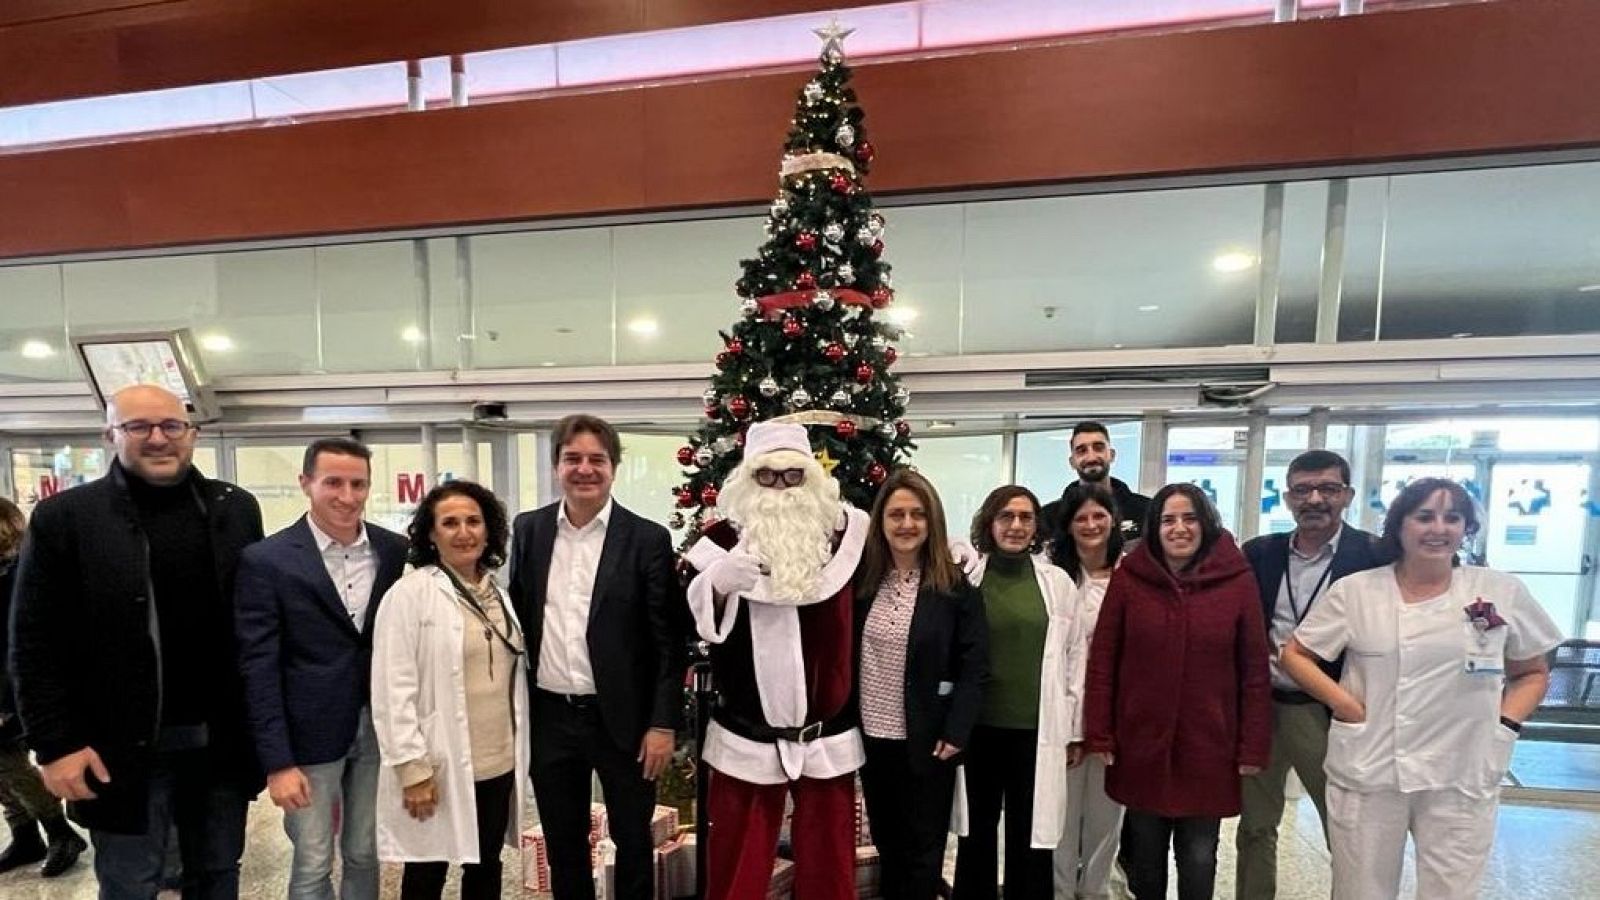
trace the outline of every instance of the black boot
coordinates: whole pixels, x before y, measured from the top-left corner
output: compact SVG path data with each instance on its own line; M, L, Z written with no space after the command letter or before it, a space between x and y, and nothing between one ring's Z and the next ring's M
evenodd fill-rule
M49 840L45 861L39 872L45 878L55 877L65 872L75 864L80 856L87 848L87 843L71 826L64 817L59 815L46 820L42 823Z
M47 849L40 835L38 824L30 819L26 825L12 824L12 842L0 855L0 873L7 872L25 865L44 859L47 854Z

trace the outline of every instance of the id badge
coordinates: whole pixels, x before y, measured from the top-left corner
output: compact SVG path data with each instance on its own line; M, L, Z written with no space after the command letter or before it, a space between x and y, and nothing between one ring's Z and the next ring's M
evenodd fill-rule
M1465 672L1470 675L1497 676L1504 674L1503 656L1493 653L1468 652L1465 663Z

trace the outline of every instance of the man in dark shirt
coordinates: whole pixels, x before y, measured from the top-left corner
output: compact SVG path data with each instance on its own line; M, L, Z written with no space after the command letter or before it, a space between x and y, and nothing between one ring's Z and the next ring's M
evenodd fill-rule
M21 720L50 792L68 801L71 818L90 829L101 900L153 900L159 888L168 833L176 827L183 863L184 895L191 900L231 900L237 896L247 804L264 783L245 726L243 694L233 635L233 579L240 552L262 536L259 506L247 491L200 475L191 464L197 432L178 398L158 386L133 386L118 393L109 404L106 434L117 453L106 477L42 501L33 515L18 568L11 663Z
M1139 539L1149 503L1149 498L1132 490L1126 483L1109 475L1117 453L1110 445L1109 432L1105 425L1094 421L1082 421L1074 427L1070 440L1069 463L1081 481L1102 484L1110 490L1118 507L1117 514L1125 543ZM1041 527L1047 540L1055 540L1065 533L1065 523L1059 522L1062 500L1058 499L1045 505L1041 513Z

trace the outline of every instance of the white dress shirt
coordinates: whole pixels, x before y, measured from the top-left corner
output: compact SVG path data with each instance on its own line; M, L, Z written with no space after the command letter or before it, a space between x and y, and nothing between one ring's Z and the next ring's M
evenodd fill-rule
M1335 535L1314 554L1308 555L1299 550L1293 533L1289 539L1288 556L1284 574L1280 583L1269 627L1270 655L1269 659L1271 683L1277 689L1296 692L1303 691L1282 669L1279 657L1281 650L1313 605L1327 590L1331 581L1329 571L1344 530L1342 523Z
M547 583L536 682L539 688L556 693L574 695L591 695L597 693L587 645L587 628L595 581L614 502L609 498L597 516L582 527L575 526L568 517L564 499L557 510L557 527Z
M363 522L356 539L352 544L343 544L320 529L309 514L306 520L318 547L328 574L357 631L364 630L378 563Z

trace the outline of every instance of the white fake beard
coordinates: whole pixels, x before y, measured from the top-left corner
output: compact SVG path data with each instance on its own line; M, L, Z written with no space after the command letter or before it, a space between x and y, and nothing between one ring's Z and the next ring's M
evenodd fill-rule
M836 481L819 472L820 478L809 476L803 485L781 490L759 487L745 475L740 485L731 477L724 491L725 507L739 528L748 551L768 566L772 601L786 605L807 605L823 599L817 596L821 571L833 554L832 540L841 511Z

